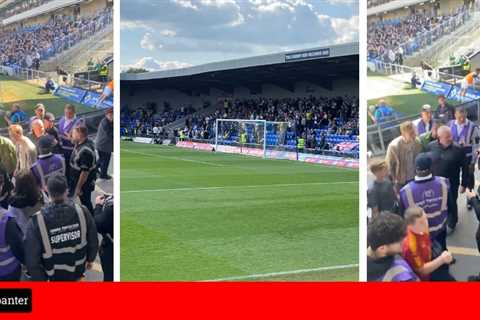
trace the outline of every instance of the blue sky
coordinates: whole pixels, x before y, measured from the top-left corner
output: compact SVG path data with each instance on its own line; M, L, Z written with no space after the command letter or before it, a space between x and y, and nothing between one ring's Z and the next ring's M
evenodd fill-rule
M358 0L137 0L121 0L121 64L123 69L133 66L156 70L179 68L211 62L296 49L354 41L358 41Z

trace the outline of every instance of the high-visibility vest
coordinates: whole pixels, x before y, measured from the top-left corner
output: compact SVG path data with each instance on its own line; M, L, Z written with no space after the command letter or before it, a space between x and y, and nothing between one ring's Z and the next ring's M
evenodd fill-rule
M45 272L49 279L55 279L59 280L73 278L80 278L85 270L85 265L87 257L87 227L85 213L80 205L63 203L50 205L33 215L32 218L38 226L43 249L42 256L43 265Z
M100 68L99 75L102 76L108 76L108 67L105 65L104 65Z
M302 138L298 138L297 147L299 149L300 149L304 148L305 144L305 140Z
M13 273L20 265L20 263L13 254L10 247L6 241L6 227L8 220L10 216L8 212L0 218L0 277L4 277L9 275Z

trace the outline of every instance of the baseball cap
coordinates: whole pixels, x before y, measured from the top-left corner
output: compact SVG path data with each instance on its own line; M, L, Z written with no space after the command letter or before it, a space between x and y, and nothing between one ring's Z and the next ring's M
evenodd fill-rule
M432 110L432 109L431 105L427 104L426 104L422 106L422 111L426 111L431 112Z
M432 165L432 161L431 156L427 153L421 153L416 157L415 161L415 165L417 170L421 171L430 170Z

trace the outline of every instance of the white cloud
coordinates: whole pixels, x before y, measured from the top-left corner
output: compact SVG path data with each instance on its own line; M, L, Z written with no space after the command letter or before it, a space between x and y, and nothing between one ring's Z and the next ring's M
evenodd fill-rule
M165 29L160 32L161 35L165 37L174 37L176 36L176 32L173 30Z
M349 19L337 18L331 18L331 24L337 35L336 43L341 43L350 42L358 40L358 33L359 21L358 16L353 16Z
M196 10L198 10L198 8L192 1L188 0L170 0L174 3L177 4L182 7L185 8Z
M134 64L130 65L122 65L121 68L123 72L131 68L140 69L144 69L150 71L158 71L178 69L190 67L192 65L184 62L176 61L159 61L152 57L143 57L138 61Z
M122 30L126 30L145 29L143 30L153 31L153 29L151 27L144 23L140 21L126 20L122 20L120 24L121 31Z
M150 32L146 32L140 42L141 49L142 48L150 51L154 51L157 48L161 48L162 46L161 44L157 44L157 42L152 38L152 34Z

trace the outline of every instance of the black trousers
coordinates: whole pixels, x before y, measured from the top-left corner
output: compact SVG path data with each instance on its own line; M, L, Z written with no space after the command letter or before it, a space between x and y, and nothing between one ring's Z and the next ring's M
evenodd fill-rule
M453 202L453 209L448 211L448 216L447 223L450 228L454 228L457 225L458 221L458 207L457 203L458 195L459 184L451 184L451 188L450 191Z
M99 254L104 275L104 281L113 281L113 243L109 240L103 240L107 242L106 243L102 243L102 246Z
M89 186L87 187L82 188L82 193L79 198L82 205L84 205L90 212L93 215L94 210L91 198L92 193L94 189L93 189Z
M106 152L98 151L99 154L98 165L99 170L100 174L100 178L105 178L108 174L108 169L111 157L111 153L110 152Z

